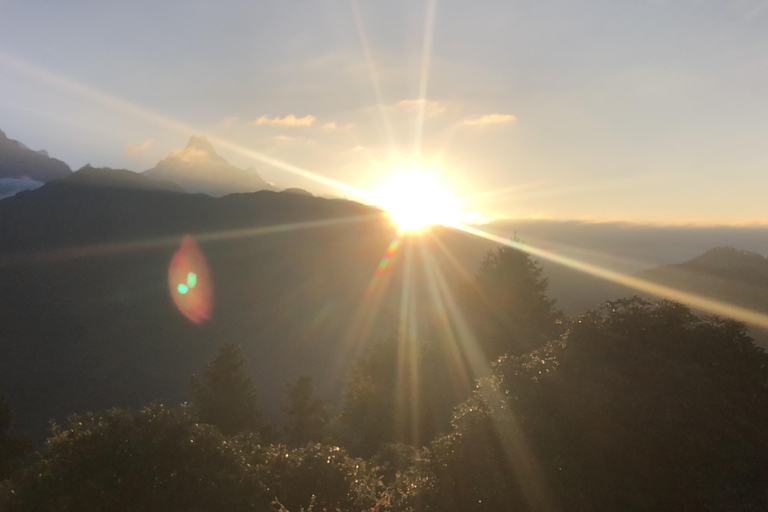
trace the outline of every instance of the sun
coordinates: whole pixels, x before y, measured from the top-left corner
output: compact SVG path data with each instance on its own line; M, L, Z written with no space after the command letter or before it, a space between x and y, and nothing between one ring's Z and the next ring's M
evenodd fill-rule
M461 221L462 216L459 209L459 202L432 172L419 170L398 172L384 184L376 195L378 205L386 210L401 232L419 232L433 225L448 225Z

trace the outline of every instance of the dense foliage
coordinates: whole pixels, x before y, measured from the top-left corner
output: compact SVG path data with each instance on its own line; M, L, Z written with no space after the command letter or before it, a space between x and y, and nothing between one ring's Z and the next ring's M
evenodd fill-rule
M501 247L486 255L474 280L466 284L461 295L463 309L482 350L488 360L493 360L506 353L523 354L539 347L560 333L560 313L554 309L554 301L546 296L548 284L537 261L531 259L525 252L509 247Z
M281 445L262 446L251 436L228 438L212 425L198 423L192 407L184 406L170 409L156 403L133 415L117 409L102 413L73 416L66 428L56 427L37 463L17 475L4 491L0 509L15 512L119 511L212 512L262 511L273 510L278 503L293 511L315 509L348 512L370 509L375 505L382 490L376 467L362 460L350 458L344 450L334 446L317 444L294 449Z
M191 384L194 401L201 422L215 425L224 433L228 435L259 432L263 430L264 424L258 401L258 394L255 384L245 371L246 360L240 347L231 343L224 343L220 348L219 353L215 360L206 366L202 378L192 377Z
M754 344L743 324L728 319L696 316L688 307L669 301L650 303L636 297L615 301L575 319L562 319L545 295L546 285L535 262L523 254L504 249L489 255L464 299L479 294L467 313L471 324L480 327L475 338L445 341L439 329L426 330L421 340L393 334L360 356L352 367L339 416L335 419L307 376L288 384L282 426L272 433L264 425L256 387L245 370L246 360L239 347L227 343L192 385L195 403L170 409L156 404L133 414L120 409L71 417L68 427L56 427L37 461L0 485L0 508L3 512L62 511L315 511L470 512L510 510L710 510L751 511L768 509L768 355ZM0 461L19 461L20 452L1 451L3 446L22 446L7 435L10 411L0 406ZM471 343L478 342L485 354L498 353L482 375L467 364ZM491 297L495 308L482 310ZM467 377L479 380L470 387Z
M496 510L513 503L522 508L564 508L570 510L764 510L768 502L768 355L754 346L741 323L715 318L699 318L683 305L666 301L651 304L636 298L609 302L603 311L588 313L575 322L567 336L525 356L504 356L496 364L496 376L483 382L471 400L457 410L453 433L432 445L440 510Z
M284 408L284 419L282 432L285 443L291 446L303 446L311 442L327 442L330 438L329 424L331 417L331 411L325 400L314 393L311 377L305 375L298 378L295 382L287 384L287 402Z
M104 510L121 511L218 511L227 512L267 510L270 501L245 462L245 454L238 446L225 438L215 427L198 423L188 407L169 409L159 405L152 405L134 415L120 410L71 417L67 428L56 427L40 455L40 460L14 479L8 506L8 511L71 512Z

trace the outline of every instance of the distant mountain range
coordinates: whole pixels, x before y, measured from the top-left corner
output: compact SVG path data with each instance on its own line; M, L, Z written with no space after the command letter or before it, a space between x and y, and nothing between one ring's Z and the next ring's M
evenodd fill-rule
M637 278L747 309L768 314L768 259L759 254L730 247L717 247L685 262L655 267L634 273ZM640 292L628 287L607 281L545 260L542 264L544 275L550 279L550 295L557 300L557 306L570 315L576 315L598 307L608 299L637 295L652 300L661 298ZM751 334L759 345L768 348L768 331L751 326Z
M639 272L638 277L647 280L758 312L768 314L768 258L756 253L729 247L717 247L699 256L683 263L659 267ZM752 333L760 345L768 347L768 331L761 329L753 329Z
M4 132L0 131L0 199L14 194L20 191L34 189L47 182L67 176L72 172L67 164L59 160L50 157L45 150L35 151L18 141L8 138Z
M234 193L244 193L266 190L277 191L276 187L262 179L254 168L241 169L231 165L217 153L205 136L192 136L185 148L173 151L153 168L146 171L142 174L152 180L176 183L189 193L204 193L215 198ZM45 150L33 151L19 141L10 139L0 130L0 199L11 196L21 191L34 189L48 182L68 176L73 173L66 163L50 157Z
M253 168L243 170L229 164L226 159L217 154L208 140L205 136L192 136L185 148L173 151L153 168L144 172L143 175L151 179L169 181L177 183L190 193L204 193L215 197L219 197L233 193L244 193L265 190L277 190L274 186L263 180Z

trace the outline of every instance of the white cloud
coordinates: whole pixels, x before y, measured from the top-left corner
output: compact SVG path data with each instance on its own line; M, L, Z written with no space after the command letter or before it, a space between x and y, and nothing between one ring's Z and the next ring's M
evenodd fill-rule
M278 135L270 138L272 140L284 143L304 143L312 145L316 144L315 140L308 138L287 136L285 135Z
M0 199L12 196L19 192L27 190L32 190L43 185L43 182L38 181L27 178L2 178L0 181Z
M169 156L177 158L184 162L188 163L204 161L209 159L209 153L201 149L193 147L187 147L182 149L178 149L171 152Z
M152 139L147 139L144 143L140 144L129 143L126 147L125 152L126 155L131 155L145 151L150 148L152 143Z
M299 139L300 138L283 135L278 135L271 138L272 140L284 142L291 142L301 140Z
M355 127L354 123L349 123L342 125L340 125L335 122L329 122L321 126L322 129L331 131L332 130L347 130Z
M423 107L426 115L428 116L432 116L440 114L446 111L446 107L438 102L437 101L422 99L416 99L414 100L405 100L399 101L396 105L407 110L415 110L420 107Z
M478 118L464 120L462 124L466 126L478 127L496 124L506 124L515 120L516 116L508 114L491 114L487 115L484 115Z
M290 114L283 118L277 117L271 119L267 116L265 114L249 124L262 125L277 125L295 127L309 127L316 121L316 117L311 115L299 118L292 114Z

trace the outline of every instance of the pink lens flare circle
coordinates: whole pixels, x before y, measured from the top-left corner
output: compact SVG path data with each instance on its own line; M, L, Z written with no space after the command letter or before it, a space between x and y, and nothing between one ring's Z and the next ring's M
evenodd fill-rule
M172 258L168 274L169 289L173 300L178 310L193 323L200 324L210 319L212 312L212 283L208 266L203 253L190 235L185 235L179 248Z

